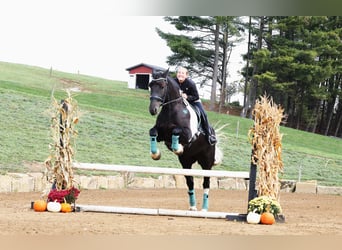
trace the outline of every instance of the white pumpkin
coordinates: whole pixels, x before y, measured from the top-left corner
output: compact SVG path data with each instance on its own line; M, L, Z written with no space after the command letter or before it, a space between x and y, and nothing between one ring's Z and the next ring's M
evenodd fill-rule
M255 212L257 210L252 211L254 212L249 212L247 215L247 222L250 224L259 224L260 222L261 215Z
M47 206L47 210L51 212L60 212L61 210L61 204L59 202L55 201L53 202L48 202Z

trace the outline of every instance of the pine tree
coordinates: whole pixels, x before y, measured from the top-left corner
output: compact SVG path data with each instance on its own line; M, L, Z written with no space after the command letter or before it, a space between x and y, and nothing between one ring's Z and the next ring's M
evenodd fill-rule
M165 17L164 19L172 24L179 32L179 34L166 33L157 28L157 32L161 38L165 39L173 54L167 58L167 63L174 66L182 65L188 68L193 78L196 78L197 82L202 86L211 86L211 108L216 103L216 82L221 86L221 102L225 102L226 84L228 73L227 67L229 58L229 53L232 49L235 41L233 38L238 37L243 28L238 18L234 17L213 17L181 16L179 17ZM214 46L218 43L218 47Z
M259 27L258 31L257 42L252 51L251 62L253 73L251 77L256 83L252 83L250 89L250 101L253 102L253 94L258 95L265 93L272 96L276 103L280 103L284 107L288 117L287 125L299 129L304 129L327 134L331 128L340 131L340 105L335 106L341 95L341 21L339 17L287 16L289 17L271 17L259 18Z

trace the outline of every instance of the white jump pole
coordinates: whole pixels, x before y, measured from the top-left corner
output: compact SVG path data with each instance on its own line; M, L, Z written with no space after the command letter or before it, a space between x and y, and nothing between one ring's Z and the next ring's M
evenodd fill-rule
M101 212L110 213L137 214L154 215L158 215L158 209L142 208L119 207L107 206L86 205L85 205L76 205L76 210L80 212Z
M181 175L194 176L227 177L238 178L249 179L249 172L237 171L210 170L188 169L171 168L153 167L140 166L118 165L101 164L87 163L74 163L74 168L80 169L95 170L113 171L122 172L130 172L145 173L158 174Z
M240 214L236 213L214 212L215 211L198 211L182 210L162 209L158 209L159 215L168 216L176 216L189 217L206 218L221 219L225 219L230 215L238 216Z
M76 207L77 211L82 212L98 212L111 213L126 214L145 215L149 215L172 216L189 217L206 218L221 219L225 219L229 216L239 216L239 213L211 212L183 210L162 209L140 208L120 207L106 206L84 205L77 205Z

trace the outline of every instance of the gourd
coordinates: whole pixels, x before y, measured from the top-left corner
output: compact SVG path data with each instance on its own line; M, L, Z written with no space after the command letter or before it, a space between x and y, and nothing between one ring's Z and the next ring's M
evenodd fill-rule
M247 219L246 217L248 223L251 224L256 224L260 223L261 215L257 213L256 212L256 208L253 212L249 212L247 215Z
M61 210L61 204L59 202L55 201L51 202L53 201L51 201L47 203L47 210L51 212L60 212Z
M46 211L47 207L47 202L44 200L36 200L35 202L34 200L33 207L34 211L39 212L41 212Z
M260 221L262 224L271 225L275 223L275 218L273 214L269 212L265 212L261 214Z
M67 213L72 211L72 209L71 204L64 202L65 203L61 203L61 212Z

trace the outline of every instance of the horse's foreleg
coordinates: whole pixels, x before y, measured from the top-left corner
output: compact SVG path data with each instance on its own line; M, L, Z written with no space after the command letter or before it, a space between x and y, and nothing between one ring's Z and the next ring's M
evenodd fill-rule
M196 204L196 199L194 186L193 177L191 176L185 176L187 185L188 187L189 204L190 204L189 210L193 211L197 211Z
M157 136L158 134L156 129L155 128L151 128L153 129L150 129L150 150L151 156L153 160L159 160L161 158L161 154L158 148L157 141Z
M173 129L172 134L171 148L173 152L177 155L181 155L183 152L183 145L179 143L179 137L181 130L176 128L177 129Z
M202 207L202 211L208 211L209 205L209 195L210 181L210 177L204 177L203 186L203 196Z

